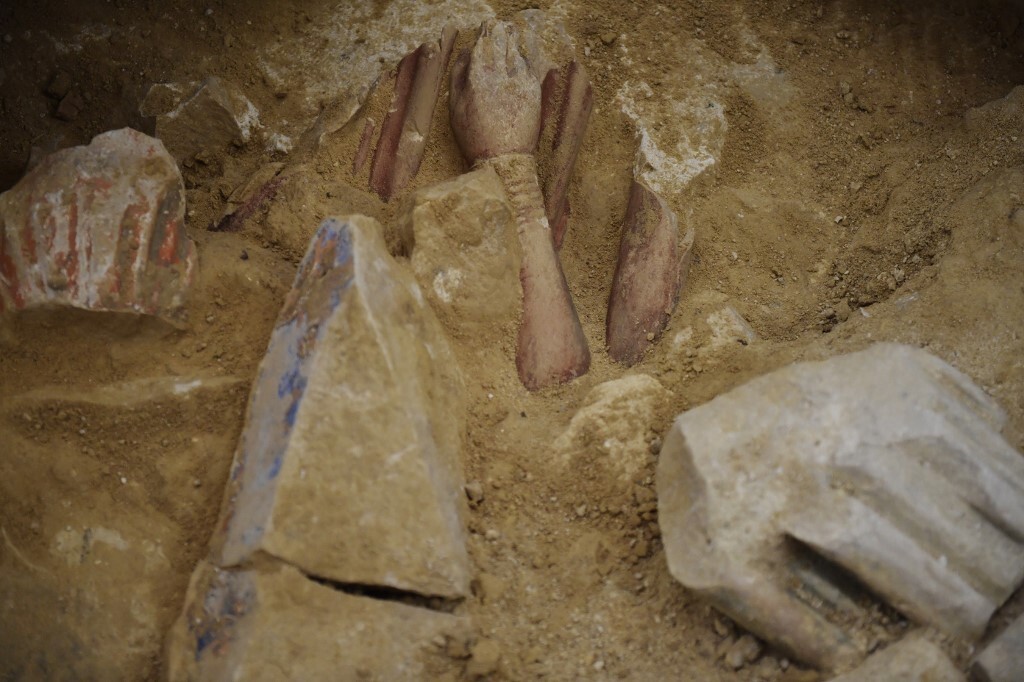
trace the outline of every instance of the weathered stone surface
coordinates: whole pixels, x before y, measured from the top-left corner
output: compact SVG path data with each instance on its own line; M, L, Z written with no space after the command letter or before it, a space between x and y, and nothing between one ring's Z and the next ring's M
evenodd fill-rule
M600 384L591 390L563 433L556 438L553 446L558 457L568 466L579 453L596 452L602 454L608 470L623 481L631 481L635 474L646 464L649 454L647 435L653 425L657 408L669 399L670 393L653 377L643 374L627 376Z
M260 125L258 110L236 86L212 75L194 89L183 84L154 84L139 109L145 115L157 115L156 134L179 163L205 150L218 151L233 143L241 145L249 141ZM173 108L161 111L169 102ZM182 92L192 92L184 97Z
M971 667L972 676L979 682L1018 682L1024 675L1024 615L1020 615L1009 624L977 657Z
M634 180L622 232L618 260L609 301L606 330L609 353L613 359L628 365L636 364L663 331L675 308L689 271L695 230L680 231L676 215L663 198L639 181Z
M893 344L877 344L868 350L819 362L798 363L761 377L679 416L666 439L658 469L659 518L671 573L753 632L804 661L828 669L858 662L866 644L849 624L868 616L839 590L836 576L821 569L824 562L840 565L864 585L912 619L969 639L980 635L993 612L1024 579L1024 459L998 433L1006 417L988 396L960 372L922 350Z
M469 629L465 618L390 601L382 601L337 591L309 579L290 566L281 565L254 570L223 570L204 562L194 571L184 610L168 636L168 678L174 682L189 680L193 682L231 680L271 681L314 680L418 680L435 679L457 674L460 665L441 652L447 640L467 641Z
M61 304L91 310L153 314L177 323L183 318L185 297L195 275L197 261L196 250L184 231L184 186L176 165L158 140L127 128L98 135L89 145L62 150L43 159L15 187L0 196L0 312Z
M292 563L306 573L340 582L387 586L432 595L455 597L468 593L469 570L461 514L463 499L459 453L463 432L464 407L457 365L441 329L411 276L394 262L385 248L379 223L364 217L325 220L312 242L278 320L256 381L226 497L221 534L214 541L214 559L224 566L238 565L261 551Z
M500 180L492 168L484 166L453 180L417 191L412 197L392 241L392 250L411 256L412 269L427 299L446 327L457 335L476 337L492 326L514 323L520 315L522 291L519 279L519 248L513 216Z
M867 658L862 665L848 673L834 678L829 682L964 682L965 678L949 659L936 645L917 635L909 635L904 639Z

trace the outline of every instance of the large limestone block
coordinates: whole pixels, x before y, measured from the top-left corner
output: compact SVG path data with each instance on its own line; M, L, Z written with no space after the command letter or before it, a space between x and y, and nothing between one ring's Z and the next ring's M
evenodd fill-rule
M452 598L467 594L469 570L460 505L463 499L459 453L463 432L464 408L460 375L444 334L413 280L387 253L378 222L362 217L324 220L312 243L284 305L253 388L248 413L226 495L221 532L214 542L215 560L224 566L238 565L262 551L288 561L309 574L341 582L383 586Z
M676 578L754 632L805 661L821 667L843 667L861 659L865 644L856 625L869 617L857 603L843 596L840 579L822 567L834 563L911 619L963 638L977 638L994 612L1024 579L1024 459L998 433L1006 417L986 394L961 373L924 351L901 345L878 344L864 351L823 361L796 364L757 379L679 416L665 441L657 474L659 514L670 570Z
M156 135L164 144L177 161L182 162L203 151L217 152L231 144L242 145L249 141L260 126L258 110L238 87L215 76L211 76L201 83L181 84L154 84L140 106L142 115L156 116Z
M184 186L178 169L160 141L127 128L97 135L89 145L64 149L45 158L14 187L0 196L0 312L56 305L93 310L152 314L177 323L183 318L185 298L196 273L196 249L184 230Z
M194 571L183 612L169 633L167 651L168 678L171 682L241 680L249 682L308 680L364 680L411 681L455 678L458 664L441 652L449 639L465 644L469 634L468 622L462 617L390 601L378 600L337 591L304 577L292 567L280 565L257 570L220 570L204 562Z
M393 240L395 250L409 254L413 271L427 299L440 318L453 333L475 337L493 325L514 323L520 315L522 296L519 274L520 265L519 248L511 209L500 179L491 166L484 166L449 181L417 191L411 198Z

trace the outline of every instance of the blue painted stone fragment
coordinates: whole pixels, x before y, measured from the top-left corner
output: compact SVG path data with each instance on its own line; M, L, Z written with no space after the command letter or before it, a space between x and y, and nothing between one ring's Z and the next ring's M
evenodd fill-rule
M379 223L367 218L325 219L312 241L279 316L253 388L219 527L213 543L213 561L224 567L241 565L260 553L276 556L311 574L344 582L381 585L449 597L463 596L468 592L469 568L462 514L460 449L465 428L461 376L445 335L413 279L387 252Z

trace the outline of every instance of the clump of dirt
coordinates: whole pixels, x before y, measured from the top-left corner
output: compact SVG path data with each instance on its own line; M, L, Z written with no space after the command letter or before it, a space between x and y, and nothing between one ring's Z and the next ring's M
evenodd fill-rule
M570 189L571 219L560 258L594 358L590 373L570 384L531 395L518 383L510 344L454 339L471 403L465 467L470 503L470 551L478 572L473 598L461 606L498 657L494 679L595 679L819 680L773 651L735 671L724 658L742 632L687 592L668 575L661 545L653 480L662 435L675 414L788 362L850 351L883 339L924 345L974 378L1008 410L1010 442L1024 448L1024 296L1018 280L1024 261L1024 114L1018 86L1024 63L1019 15L1006 7L963 2L677 3L652 7L603 1L542 7L562 21L594 83L595 107ZM31 151L83 143L96 133L126 125L153 130L135 111L150 83L220 76L239 84L259 109L266 133L288 131L297 143L288 155L258 142L185 162L189 232L199 247L201 270L184 331L132 320L53 311L4 321L0 328L0 527L0 589L5 652L39 652L31 656L0 654L0 671L30 680L68 669L67 677L157 678L162 635L179 611L190 571L206 549L244 413L246 395L297 262L323 216L358 212L394 224L411 192L465 171L448 122L446 83L414 186L386 204L368 190L370 160L353 168L367 117L379 128L392 96L386 70L361 106L353 93L309 104L305 82L282 83L265 67L266 45L308 44L322 38L337 8L329 3L185 3L173 7L83 2L62 10L60 26L48 5L0 8L0 188L16 183ZM694 263L680 305L655 349L634 369L614 364L603 351L605 317L640 127L663 153L705 160L704 171L665 193L682 222L697 229ZM663 386L630 453L638 465L626 478L608 466L608 439L582 435L567 459L555 445L595 386L643 373ZM215 232L234 192L270 163L280 182L272 196L230 232ZM61 100L74 90L82 104L70 121L54 117ZM367 41L384 3L353 26ZM493 4L502 18L527 8L511 1ZM965 649L946 643L961 663Z

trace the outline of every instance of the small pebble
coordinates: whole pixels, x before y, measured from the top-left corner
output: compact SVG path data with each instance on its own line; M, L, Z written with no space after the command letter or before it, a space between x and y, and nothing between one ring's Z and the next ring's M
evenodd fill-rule
M478 481L473 481L465 485L465 492L469 500L477 505L482 502L484 498L484 489L482 484Z
M243 249L241 252L240 256L241 260L246 261L249 259L249 255L247 251L248 250Z
M761 652L762 648L760 642L752 636L748 634L742 636L734 643L729 648L725 655L725 663L734 670L738 670L757 659Z

